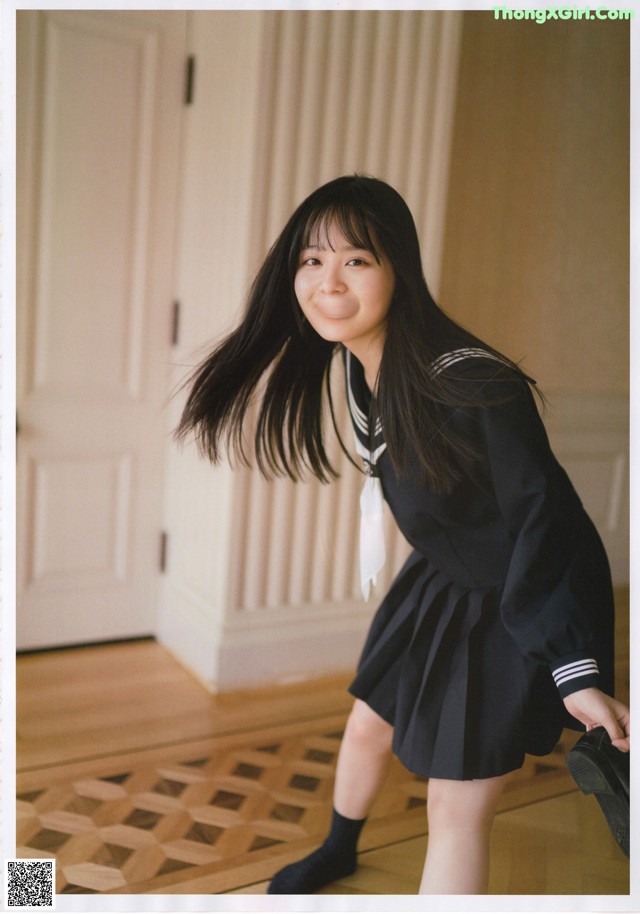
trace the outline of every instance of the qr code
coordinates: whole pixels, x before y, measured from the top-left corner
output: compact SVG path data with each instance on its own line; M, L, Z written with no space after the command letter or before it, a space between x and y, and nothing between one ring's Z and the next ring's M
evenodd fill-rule
M53 910L55 906L55 859L20 859L6 861L5 874L5 893L7 910Z

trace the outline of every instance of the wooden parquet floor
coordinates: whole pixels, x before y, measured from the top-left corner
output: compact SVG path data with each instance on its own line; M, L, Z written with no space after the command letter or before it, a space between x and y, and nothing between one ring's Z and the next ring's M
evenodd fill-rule
M329 823L335 762L350 700L344 691L345 678L218 697L208 695L154 642L146 642L27 656L19 659L17 857L55 857L59 894L263 894L273 872L317 846ZM568 730L554 753L540 760L531 759L512 780L504 796L494 831L491 892L497 894L629 894L629 863L616 847L594 799L580 795L565 769L564 755L578 735ZM323 894L416 894L428 837L425 809L428 782L407 772L397 760L361 836L361 863L355 875L326 889ZM196 735L196 715L187 710L196 708L204 733ZM140 690L137 700L130 691L136 676ZM119 715L114 713L113 699L121 700ZM57 714L47 704L57 701ZM147 690L146 677L156 684ZM47 748L47 726L52 735Z
M253 731L250 738L229 737L189 743L101 760L72 763L18 776L18 857L56 856L59 893L180 893L184 891L214 893L233 891L243 880L264 881L279 867L301 855L324 835L330 817L334 767L345 719L343 714L321 720ZM426 835L425 803L428 784L396 762L362 836L361 849L367 851ZM564 766L564 754L576 736L568 732L555 752L541 761L530 760L514 778L502 802L502 810L518 810L536 800L575 792Z

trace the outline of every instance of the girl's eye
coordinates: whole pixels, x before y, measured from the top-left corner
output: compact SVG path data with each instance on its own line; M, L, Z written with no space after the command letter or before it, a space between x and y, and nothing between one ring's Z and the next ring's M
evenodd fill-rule
M319 264L320 262L317 258L313 257L307 257L309 258L305 258L302 262L302 266L315 266Z
M366 261L360 258L355 258L348 262L348 265L353 266L355 266L366 265Z

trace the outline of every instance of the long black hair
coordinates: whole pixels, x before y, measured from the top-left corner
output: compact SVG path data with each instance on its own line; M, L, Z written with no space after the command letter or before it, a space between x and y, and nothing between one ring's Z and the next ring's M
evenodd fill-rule
M181 440L194 431L200 451L216 464L225 452L248 464L242 427L252 402L259 401L254 443L257 465L264 476L287 475L297 481L307 469L323 482L337 475L328 457L324 441L324 411L327 404L336 429L330 385L330 367L338 345L324 340L304 318L293 289L301 250L335 224L351 244L390 261L395 275L395 289L388 315L375 402L390 457L397 475L402 473L409 447L418 455L425 482L446 491L461 474L461 465L473 456L472 450L443 418L450 408L470 405L448 373L434 373L431 367L436 358L452 348L478 346L494 354L501 355L450 319L434 302L424 277L418 237L413 217L401 195L387 183L369 176L354 175L337 178L314 191L296 209L268 253L252 285L241 324L217 346L187 381L191 388L175 436ZM512 361L500 356L518 375L530 381Z

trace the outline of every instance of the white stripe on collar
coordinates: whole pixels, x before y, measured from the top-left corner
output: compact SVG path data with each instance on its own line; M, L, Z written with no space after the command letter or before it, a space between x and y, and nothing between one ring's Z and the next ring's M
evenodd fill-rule
M365 413L358 405L355 399L352 388L351 353L347 349L346 356L347 378L347 386L349 405L352 416L358 427L363 433L368 434L368 418Z
M351 353L347 350L346 355L348 400L352 416L355 423L360 430L364 435L369 435L369 428L368 417L364 411L360 408L355 399L352 388ZM374 436L377 436L382 430L381 420L377 418L374 428Z
M505 359L486 350L481 348L476 347L474 348L462 348L445 353L433 361L430 366L431 370L434 374L439 374L447 368L456 363L465 359L477 357L491 359L510 367L510 363Z

